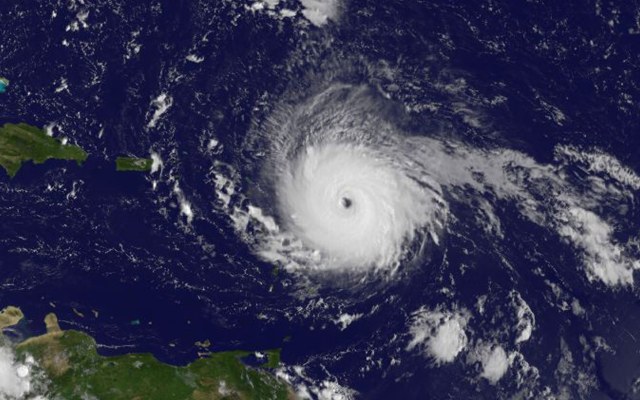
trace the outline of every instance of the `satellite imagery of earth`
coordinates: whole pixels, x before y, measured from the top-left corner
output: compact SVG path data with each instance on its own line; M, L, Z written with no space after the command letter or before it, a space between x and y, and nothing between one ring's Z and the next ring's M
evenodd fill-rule
M409 399L640 399L640 0L0 0L0 400Z

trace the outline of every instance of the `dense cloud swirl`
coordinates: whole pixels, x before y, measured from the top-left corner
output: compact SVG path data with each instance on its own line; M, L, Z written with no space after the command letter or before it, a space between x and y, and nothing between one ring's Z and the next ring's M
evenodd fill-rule
M317 148L310 146L291 164L279 183L278 194L281 212L286 218L286 226L309 246L315 248L325 256L329 266L384 266L392 264L401 256L403 244L412 240L416 231L427 225L432 217L428 192L404 174L402 170L397 170L385 156L376 154L374 150L357 145L339 144L327 144Z
M379 107L367 88L339 85L333 86L310 99L297 109L283 111L264 134L270 145L266 161L266 173L277 202L278 225L293 239L288 241L289 248L306 249L308 258L320 269L349 268L395 268L401 260L419 255L424 245L437 243L446 217L446 206L439 185L401 149L403 143L397 129L372 111Z
M251 235L244 235L263 259L291 268L321 270L392 271L425 254L425 249L446 247L448 233L463 234L462 226L476 225L497 240L504 239L500 204L514 206L525 219L554 232L556 242L578 250L588 278L613 286L633 283L633 270L640 268L634 252L634 237L616 236L614 226L621 226L628 203L640 186L640 178L606 154L563 146L556 147L554 164L541 164L522 152L498 147L477 147L455 138L455 132L405 132L397 122L403 118L402 111L368 87L334 84L310 97L278 110L268 122L257 127L246 145L251 154L260 153L259 171L247 171L258 176L256 186L244 203L230 202L236 188L232 178L220 172L216 178L217 196L241 233L251 224ZM577 179L574 170L587 171L589 179Z

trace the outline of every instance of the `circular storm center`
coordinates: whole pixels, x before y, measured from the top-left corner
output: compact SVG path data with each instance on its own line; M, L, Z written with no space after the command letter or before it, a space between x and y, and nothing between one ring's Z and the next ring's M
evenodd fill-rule
M353 202L350 198L346 197L342 197L340 201L340 204L343 208L348 209L352 206Z
M329 143L316 147L309 147L287 165L278 187L278 200L281 213L286 219L287 229L323 260L323 265L334 268L347 267L361 268L391 266L405 253L405 244L413 240L418 231L429 225L434 215L432 195L424 190L393 157L387 157L381 148Z

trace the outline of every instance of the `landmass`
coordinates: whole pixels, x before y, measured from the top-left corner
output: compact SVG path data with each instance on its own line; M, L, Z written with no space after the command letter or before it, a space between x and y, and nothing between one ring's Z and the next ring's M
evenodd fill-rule
M242 359L255 353L246 351L236 351L213 353L184 366L173 366L160 362L150 354L128 354L109 357L98 355L96 342L91 336L76 330L61 330L56 315L52 313L45 318L47 333L27 339L16 346L16 357L20 360L31 356L35 361L34 368L43 369L47 379L47 398L60 398L68 400L96 399L125 400L137 399L169 400L242 399L291 399L296 398L288 385L274 376L271 370L280 364L280 350L266 350L267 361L259 367L251 367L244 364ZM0 327L9 323L14 324L23 318L22 312L14 307L8 307L0 313Z
M59 140L48 135L43 129L24 123L14 124L8 123L0 126L0 164L5 170L8 176L12 178L16 175L24 162L31 161L38 165L50 159L69 160L75 161L80 165L87 159L88 155L82 148L74 145L68 145ZM126 171L147 172L152 170L153 160L148 158L128 157L116 157L116 171ZM2 86L2 78L0 78L0 94Z
M22 312L18 307L10 306L0 311L0 331L5 328L16 325L20 321L25 317Z
M68 145L55 138L51 137L42 129L24 123L16 124L7 123L0 127L0 164L5 170L9 177L13 178L17 173L24 162L31 161L38 165L50 159L69 160L75 161L80 165L87 159L88 155L82 148L74 145Z
M3 77L0 77L0 94L6 92L6 88L7 88L9 84L9 80Z
M267 360L266 362L262 364L263 367L272 369L278 367L280 363L280 354L281 350L279 349L273 349L265 351Z
M150 171L153 163L151 159L132 157L117 157L116 162L116 171L129 171L146 172Z

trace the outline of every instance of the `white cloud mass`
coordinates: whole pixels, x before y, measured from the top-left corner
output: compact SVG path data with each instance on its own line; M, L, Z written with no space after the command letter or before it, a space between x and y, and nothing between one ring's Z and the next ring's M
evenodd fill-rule
M461 351L466 347L468 340L464 329L468 321L468 313L464 312L451 312L431 311L422 307L413 314L413 319L409 331L412 337L406 348L407 352L417 348L421 348L427 356L431 357L438 363L451 363Z
M22 362L17 360L13 351L9 346L0 346L0 400L21 400L25 399L44 400L44 397L33 395L34 383L33 381L34 375L35 360L30 355Z

